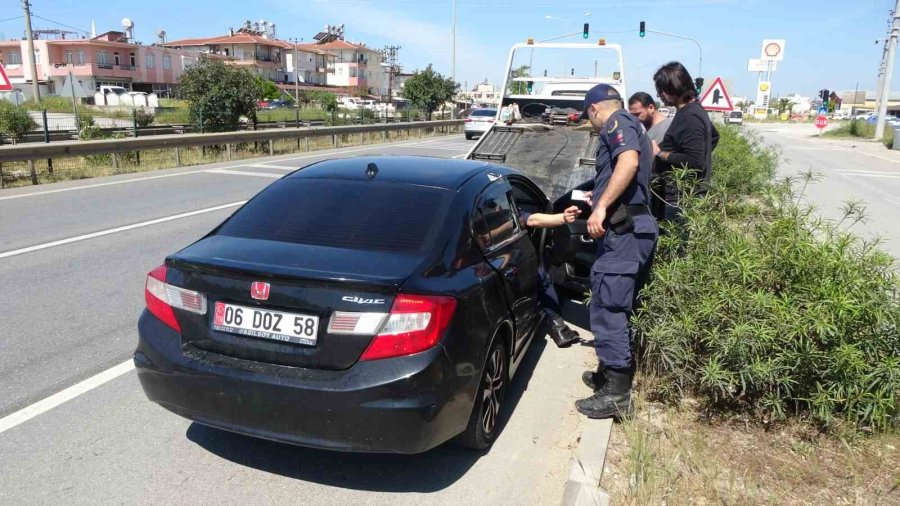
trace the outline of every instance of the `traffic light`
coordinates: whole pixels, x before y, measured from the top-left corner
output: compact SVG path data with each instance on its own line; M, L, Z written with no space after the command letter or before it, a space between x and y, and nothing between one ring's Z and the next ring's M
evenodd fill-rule
M532 81L527 81L527 87L526 85L527 93L530 94L531 94L533 90L534 82Z
M584 39L588 39L589 37L589 23L584 23L583 28L583 37Z
M645 37L646 33L646 25L645 21L640 21L639 34L640 37Z
M822 92L822 96L821 98L826 105L829 101L830 97L830 91L827 89L823 89Z
M698 77L694 79L698 97L701 93L704 82L704 78L700 77Z

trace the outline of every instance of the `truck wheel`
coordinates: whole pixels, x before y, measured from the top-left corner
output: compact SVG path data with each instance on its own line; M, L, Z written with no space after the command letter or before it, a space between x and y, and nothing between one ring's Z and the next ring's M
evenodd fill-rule
M488 359L482 374L481 382L467 427L456 439L457 444L464 447L477 450L483 450L492 445L500 429L500 416L504 396L509 382L508 373L508 358L502 339L498 336L488 355Z

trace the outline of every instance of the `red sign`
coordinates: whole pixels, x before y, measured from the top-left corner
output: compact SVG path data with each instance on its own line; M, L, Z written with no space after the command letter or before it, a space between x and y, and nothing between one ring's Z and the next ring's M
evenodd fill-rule
M708 111L713 111L728 112L734 109L731 101L721 77L716 77L712 85L706 91L700 101L701 106Z
M10 81L6 74L2 64L0 64L0 91L13 91L13 86Z
M821 130L827 127L829 122L827 117L824 115L820 115L816 118L815 125L816 127Z

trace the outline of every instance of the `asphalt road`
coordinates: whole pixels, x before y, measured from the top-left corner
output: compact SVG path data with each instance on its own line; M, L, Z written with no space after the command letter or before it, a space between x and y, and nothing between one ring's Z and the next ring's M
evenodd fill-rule
M779 170L781 176L795 176L811 169L820 179L806 187L805 201L814 206L819 214L826 218L839 221L843 215L842 208L847 201L856 201L866 206L867 220L853 226L851 230L867 239L879 237L883 240L883 249L900 259L900 223L897 219L900 214L900 151L887 150L881 143L858 139L833 139L816 137L817 128L810 124L747 124L745 128L759 134L766 144L776 147L783 154Z
M330 453L252 439L193 424L145 400L133 371L115 366L128 363L136 342L136 320L143 306L145 274L171 253L199 238L245 201L285 172L320 159L361 155L394 154L463 157L473 143L455 136L78 181L0 191L0 309L0 504L64 503L273 504L304 502L316 504L393 504L548 504L560 499L582 419L574 412L572 401L587 394L578 378L592 352L588 349L560 350L537 341L515 381L506 408L508 423L490 453L475 453L446 445L421 456L405 457ZM11 428L2 424L10 415L28 419ZM35 417L24 416L41 407L54 406ZM107 381L93 380L98 373L115 376Z

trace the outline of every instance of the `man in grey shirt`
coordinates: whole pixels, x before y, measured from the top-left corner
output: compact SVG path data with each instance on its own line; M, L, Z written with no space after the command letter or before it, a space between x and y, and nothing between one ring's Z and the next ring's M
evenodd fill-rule
M664 137L673 119L668 118L658 111L657 105L651 96L644 92L637 92L630 97L628 103L629 113L639 119L646 129L649 137L653 143L657 146L662 143Z

